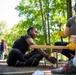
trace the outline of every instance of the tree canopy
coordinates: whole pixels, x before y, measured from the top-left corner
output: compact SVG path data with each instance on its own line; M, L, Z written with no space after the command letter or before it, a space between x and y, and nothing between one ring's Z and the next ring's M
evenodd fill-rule
M30 26L34 26L38 28L39 32L39 33L36 39L35 38L36 43L40 45L40 44L43 45L50 45L55 43L55 42L60 40L59 36L57 34L58 29L57 24L60 22L62 22L62 30L64 30L65 25L68 18L72 16L72 5L71 6L72 0L21 0L18 6L15 7L16 10L19 11L19 18L20 16L22 20L17 24L12 27L9 32L6 32L2 34L4 35L0 35L4 37L5 41L7 44L9 48L10 48L15 40L20 36L25 34L27 30ZM0 30L1 34L2 32L1 33L2 29L4 29L2 24L2 27L1 28L1 23L0 25L0 29L1 31ZM68 16L69 11L70 11L71 11L71 12ZM66 39L63 39L67 41L67 37ZM70 6L70 9L69 7L67 6ZM67 5L68 3L69 5ZM69 10L68 9L69 8Z

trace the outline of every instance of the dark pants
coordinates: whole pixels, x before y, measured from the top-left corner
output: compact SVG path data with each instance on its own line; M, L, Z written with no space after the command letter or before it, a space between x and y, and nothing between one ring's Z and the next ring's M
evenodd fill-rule
M62 54L69 58L69 60L72 59L72 55L75 55L75 49L74 51L67 49L63 49L62 52ZM63 45L61 42L57 42L53 45L60 46L65 46L70 43L67 42L63 42Z
M33 64L34 59L37 59L38 62L43 58L43 56L37 52L35 50L30 53L29 56L29 57L23 55L21 51L17 49L12 49L14 50L11 50L8 56L7 60L7 64L10 66L15 66L15 65L18 59L20 62L25 62L27 64L24 66L31 66L32 62ZM34 63L33 66L37 66L39 63Z

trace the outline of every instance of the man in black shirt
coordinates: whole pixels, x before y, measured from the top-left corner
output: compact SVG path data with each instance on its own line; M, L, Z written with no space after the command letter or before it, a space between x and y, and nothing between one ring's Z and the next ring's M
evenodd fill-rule
M24 35L17 39L14 43L12 47L12 49L9 54L7 61L7 64L11 66L37 66L38 65L40 60L44 57L49 61L53 63L56 63L57 59L56 61L56 58L49 56L46 52L41 49L35 49L30 52L32 53L28 53L27 55L27 53L29 50L29 46L32 45L36 45L36 43L32 40L37 36L38 32L38 29L34 27L30 27L29 29L28 27L27 34Z

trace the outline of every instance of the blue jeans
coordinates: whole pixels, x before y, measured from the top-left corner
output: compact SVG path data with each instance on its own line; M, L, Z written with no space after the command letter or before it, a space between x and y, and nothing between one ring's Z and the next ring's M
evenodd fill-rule
M0 51L0 59L3 59L3 51Z
M7 58L7 64L11 66L15 66L15 65L17 61L18 60L22 62L25 62L26 64L26 66L31 66L32 63L35 58L37 58L38 62L39 61L44 57L42 55L35 51L35 50L30 53L29 56L30 57L24 56L24 54L18 49L14 49L12 50L11 50ZM34 64L36 66L39 64Z

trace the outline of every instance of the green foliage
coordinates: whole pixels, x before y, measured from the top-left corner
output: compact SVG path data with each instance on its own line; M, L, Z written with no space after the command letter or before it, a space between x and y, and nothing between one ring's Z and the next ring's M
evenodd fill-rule
M4 35L3 34L6 30L6 22L4 21L0 21L0 36ZM2 39L1 36L0 39Z
M20 4L18 4L20 5L16 7L16 10L20 11L19 17L20 16L24 18L24 21L21 23L23 23L23 27L26 27L24 28L31 26L35 26L41 31L42 31L41 35L42 33L43 35L42 27L43 28L42 26L41 15L39 8L40 8L39 1L39 0L36 1L36 0L31 1L33 0L29 0L25 1L27 0L22 0ZM64 24L66 21L66 13L67 15L66 10L66 1L64 0L65 1L55 0L50 0L52 1L48 0L41 0L42 4L43 13L48 13L49 11L50 17L50 30L53 32L57 30L57 26L56 26L59 21L60 23L60 21ZM49 8L48 6L49 3ZM45 17L46 19L46 16Z
M10 32L6 32L4 35L4 38L8 40L6 40L8 47L9 45L9 49L11 47L14 41L15 40L20 36L25 34L27 30L27 28L31 27L29 26L34 26L38 28L39 32L39 33L36 39L35 38L36 43L40 45L41 43L41 45L45 44L44 35L44 33L42 23L42 17L40 9L40 4L39 2L41 1L42 5L42 10L44 21L45 26L46 24L46 35L48 31L48 23L47 14L49 14L49 20L50 28L49 26L50 34L50 40L51 44L53 44L57 41L60 41L60 38L57 34L58 29L57 24L60 22L62 22L63 26L62 24L62 30L64 30L64 26L67 20L67 16L65 15L67 15L66 8L67 10L66 1L67 0L22 0L21 1L18 6L17 5L15 9L18 11L19 11L19 15L22 19L18 24L14 25L14 28L13 26ZM66 38L65 41L67 40Z

